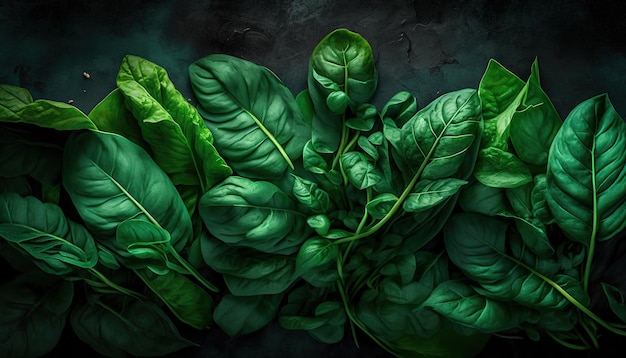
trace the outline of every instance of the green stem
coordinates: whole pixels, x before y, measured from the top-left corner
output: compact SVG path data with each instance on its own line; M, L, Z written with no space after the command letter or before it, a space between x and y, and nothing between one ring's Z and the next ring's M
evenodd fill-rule
M108 279L108 278L96 269L94 268L90 268L89 271L90 272L100 279L103 283L119 292L133 297L141 300L146 298L145 296L139 293L121 286Z
M577 350L586 350L590 348L589 346L583 346L570 343L558 337L553 333L549 331L545 331L553 340L562 345L570 349Z
M185 259L181 257L175 249L170 245L170 252L175 259L194 277L204 286L209 290L215 292L219 292L219 288L212 284L201 275L197 271L194 267L189 264Z
M585 268L583 275L583 290L588 293L589 282L594 253L595 251L596 240L598 228L598 212L597 195L594 195L593 204L593 214L592 229L586 261ZM592 188L593 194L597 192L595 175L591 175L592 183ZM591 167L591 174L595 173L595 161L592 159ZM592 148L592 154L596 151L595 150L595 141ZM595 157L592 155L593 159Z
M621 336L626 336L626 331L621 330L612 326L586 307L559 285L555 282L539 272L533 269L521 261L514 258L510 258L521 266L525 268L536 275L554 288L560 293L571 303L576 307L583 313L591 319L599 324L603 327L612 332Z

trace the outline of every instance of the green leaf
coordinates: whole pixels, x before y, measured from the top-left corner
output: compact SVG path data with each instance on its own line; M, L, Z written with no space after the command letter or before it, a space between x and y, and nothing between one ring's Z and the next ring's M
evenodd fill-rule
M248 334L259 330L267 325L276 317L278 310L278 306L283 295L263 295L242 297L228 294L224 296L216 308L214 314L214 319L217 325L228 335L232 337Z
M501 188L496 188L485 185L478 181L476 181L462 188L459 198L459 204L464 211L477 213L490 216L497 215L508 210L507 200L505 194L505 190Z
M3 121L15 122L33 124L45 128L49 128L61 131L69 130L90 129L96 129L95 124L91 121L87 115L74 106L66 103L49 100L39 99L20 108L15 112L16 117L4 118Z
M490 147L480 150L474 172L476 179L485 185L498 188L514 188L532 182L532 174L526 165L517 157L513 154L505 151L496 147Z
M427 106L418 112L400 129L389 119L384 120L384 134L391 144L393 158L407 180L416 175L421 175L422 179L437 179L455 176L460 173L468 151L479 134L480 124L480 104L476 90L466 89L445 94L436 99Z
M458 280L451 280L438 285L422 305L431 308L451 321L477 330L484 333L495 333L508 330L516 327L528 320L532 321L538 319L538 313L531 310L513 306L507 303L491 299L479 294L468 285Z
M66 143L63 166L63 184L85 224L97 237L119 252L127 251L115 242L115 231L118 225L128 219L139 219L148 221L168 231L171 236L171 245L179 251L192 237L191 220L185 206L169 178L157 165L144 150L129 140L116 134L90 131L72 134Z
M212 322L213 300L209 294L185 276L173 270L169 270L165 274L159 275L148 269L136 269L135 272L146 284L168 307L181 321L197 329L206 329Z
M198 345L181 336L174 323L157 305L149 301L143 301L127 296L120 297L116 295L109 297L103 297L92 302L74 307L70 319L73 330L80 340L102 355L114 357L137 356L165 356L184 348Z
M55 204L45 203L34 197L22 197L14 193L2 193L0 197L0 236L6 240L20 251L28 253L36 265L46 273L65 276L73 276L77 270L93 268L98 260L98 253L94 240L88 231L82 226L66 218L61 208Z
M398 197L393 194L389 193L384 193L378 195L371 200L366 204L366 208L370 216L375 219L380 219L386 216L391 210L391 209L398 199Z
M306 223L306 216L295 210L296 206L289 196L273 184L263 181L254 181L247 178L236 176L230 176L207 192L201 199L199 206L200 215L210 233L225 243L253 248L257 250L269 253L291 254L297 251L299 246L307 237L310 231Z
M296 199L308 209L315 213L327 213L333 206L328 193L319 187L315 182L293 175L294 180L293 187L293 193Z
M515 237L507 238L508 223L497 219L476 214L465 213L452 216L444 226L444 239L449 258L469 278L479 283L487 295L500 300L511 300L527 306L548 309L561 309L569 305L569 300L558 290L557 285L579 301L587 302L588 298L582 288L581 284L573 278L565 275L556 275L552 272L542 272L543 268L553 267L551 260L533 257L529 250L513 250L514 245L521 246L519 242L510 241ZM532 267L529 263L530 259L519 255L527 255L533 259Z
M412 94L406 91L400 91L389 99L387 103L383 107L380 114L382 118L390 118L399 126L403 126L418 110L417 100Z
M162 274L167 273L167 261L168 263L167 253L169 249L170 239L169 233L164 229L144 220L136 219L129 219L120 223L116 230L116 241L121 247L125 248L127 252L135 258L139 259L137 267L129 266L135 268L142 268L146 267L158 274Z
M232 171L218 153L213 145L213 134L206 127L198 112L175 87L169 78L165 69L138 56L128 55L123 58L117 77L117 85L124 95L126 105L137 120L144 140L149 144L154 160L168 175L175 185L189 185L199 187L199 194L202 194L216 183L232 173Z
M88 115L89 117L99 130L119 134L132 141L143 148L148 150L149 146L145 141L142 136L138 121L126 107L124 94L119 88L115 88L90 111Z
M289 90L273 73L266 68L245 60L223 54L213 54L198 60L189 66L189 71L192 88L199 102L199 111L208 127L215 136L215 147L238 175L259 179L275 179L281 177L288 168L294 169L293 162L302 155L303 146L310 137L310 129L299 110L298 104Z
M24 88L6 84L0 84L0 121L5 122L17 122L21 120L17 113L20 109L33 102L32 96L28 90Z
M626 227L626 124L615 110L607 95L599 95L581 103L572 110L565 120L550 149L547 174L547 187L546 200L557 224L570 239L588 245L596 241L608 240Z
M482 138L482 148L495 147L504 150L508 149L509 129L511 121L522 101L528 88L526 83L495 60L491 59L488 64L487 68L479 84L478 92L482 106L482 112L485 128Z
M70 281L59 280L40 274L22 274L14 279L0 284L0 329L1 353L2 357L44 357L56 347L63 333L74 294L74 286Z
M622 322L626 322L626 305L625 301L624 296L620 290L616 287L607 283L601 283L603 291L607 299L609 306L611 310Z
M418 181L414 188L414 190L408 195L403 204L403 208L405 212L419 212L427 210L437 205L438 205L457 193L463 185L467 184L467 181L454 178L442 178L444 179L430 180L424 180Z
M38 140L34 134L16 129L0 126L0 172L2 177L14 177L27 175L42 183L50 185L57 185L60 181L60 172L62 158L63 148L59 145L52 142Z
M532 65L530 78L528 80L527 91L520 104L521 109L516 112L511 119L509 133L512 144L518 157L525 162L534 165L545 166L548 161L548 153L553 140L562 124L562 120L551 101L541 87L539 81L539 70L536 58Z
M312 127L312 142L317 150L322 153L332 153L338 149L344 120L343 116L347 106L346 100L357 105L368 101L373 95L377 86L378 78L372 49L368 42L358 34L345 29L337 29L323 38L314 49L310 58L308 76L308 89L316 114L313 118Z
M230 292L238 296L251 296L261 294L278 294L286 290L298 277L295 273L295 257L283 255L273 255L259 252L248 248L229 245L207 235L202 235L200 244L203 258L206 264L219 273L223 274L225 282Z
M296 269L300 274L314 268L325 265L327 263L335 260L339 252L338 246L328 239L320 238L311 238L304 242L301 247L296 258Z
M353 152L355 151L346 153L341 156L341 163L342 167L345 172L350 183L360 190L376 185L383 179L383 175L378 168L376 168L372 162L368 160L367 156L360 152Z
M330 220L327 215L321 214L317 214L319 215L314 215L307 218L307 224L312 228L320 235L324 235L328 234L331 224Z

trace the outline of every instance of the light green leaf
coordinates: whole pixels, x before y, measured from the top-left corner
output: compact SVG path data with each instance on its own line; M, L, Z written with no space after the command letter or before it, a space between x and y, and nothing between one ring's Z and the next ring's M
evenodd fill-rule
M497 188L514 188L532 182L532 174L526 165L517 157L513 154L505 151L496 147L490 147L480 150L474 172L476 179L485 185Z

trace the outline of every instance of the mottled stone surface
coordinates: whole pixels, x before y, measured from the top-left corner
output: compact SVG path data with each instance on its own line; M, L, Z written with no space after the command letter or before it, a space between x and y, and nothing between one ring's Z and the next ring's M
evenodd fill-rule
M597 94L607 92L619 113L626 115L626 42L622 41L626 8L621 1L529 0L412 1L386 0L363 0L353 1L323 0L169 1L111 0L107 1L49 0L24 1L4 0L0 4L0 82L27 87L35 98L70 101L86 113L115 87L115 76L124 55L133 54L146 58L164 67L179 90L187 97L192 97L187 76L187 65L206 55L221 52L241 57L271 68L295 94L305 87L309 54L320 39L335 28L344 27L359 33L369 41L375 53L380 81L374 103L380 106L391 96L402 89L412 92L423 106L444 92L467 87L477 87L489 59L494 58L525 79L536 56L539 60L543 86L563 118L578 103ZM386 354L365 337L360 337L361 349L357 349L349 336L338 345L320 345L303 332L286 332L274 324L262 331L242 338L231 339L218 332L209 332L200 337L203 346L183 352L190 357L382 357ZM485 351L485 356L527 357L546 347L516 340L494 338ZM56 351L63 353L86 348L70 338L62 343ZM85 71L91 75L88 80L82 75Z

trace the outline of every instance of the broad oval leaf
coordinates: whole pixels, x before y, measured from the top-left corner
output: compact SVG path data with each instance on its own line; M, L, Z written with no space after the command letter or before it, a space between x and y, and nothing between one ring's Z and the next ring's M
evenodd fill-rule
M155 274L152 270L146 269L135 269L136 274L141 277L146 284L167 306L181 321L197 329L204 329L210 326L212 321L213 301L211 296L187 277L173 270L169 270L164 274Z
M232 175L211 189L201 199L199 206L200 214L209 232L222 241L229 244L248 247L268 253L290 254L296 252L299 246L306 238L310 230L306 223L306 216L296 210L295 204L286 194L273 184L263 181L254 181L247 178Z
M97 236L118 249L125 250L115 243L115 231L118 225L129 218L146 220L170 232L172 246L180 251L191 238L192 232L191 219L181 198L169 178L143 149L122 136L101 132L89 131L72 134L66 143L62 173L64 186L87 227Z
M417 175L424 179L438 179L460 175L466 158L474 141L479 134L481 119L481 106L476 90L466 89L445 94L436 99L416 114L399 130L391 119L384 119L384 134L392 145L392 153L395 160L408 182L411 178Z
M312 141L316 149L323 153L332 153L338 149L344 122L344 117L347 105L346 100L352 105L356 105L367 102L373 95L377 87L378 77L372 50L368 42L358 34L345 29L337 29L326 36L318 43L311 55L309 64L308 85L309 93L316 112L312 119Z
M338 246L328 239L322 238L311 238L304 242L300 248L296 258L296 270L300 273L302 273L309 270L323 265L336 259L339 252Z
M5 122L16 122L20 120L19 116L17 113L20 109L33 102L32 94L26 89L21 87L5 84L0 84L0 121Z
M567 306L570 301L554 286L558 286L580 301L586 302L588 298L577 281L570 277L552 274L545 276L541 271L541 267L552 267L551 263L543 263L541 258L535 258L534 266L529 266L527 257L521 258L516 256L522 255L532 256L529 250L511 250L510 245L519 245L519 242L509 243L512 238L507 238L508 224L501 220L477 214L465 213L452 216L444 226L444 241L450 260L464 272L466 276L480 284L484 294L492 298L503 300L512 300L527 306L541 308L560 309Z
M327 213L333 206L329 194L318 186L315 182L293 175L294 179L293 188L293 193L296 199L306 208L310 210L314 213Z
M295 273L295 257L284 255L274 255L263 253L244 247L238 247L224 243L207 235L202 235L200 245L204 262L216 272L223 274L225 282L230 292L238 296L250 296L262 294L277 294L285 291L298 277Z
M215 146L237 174L251 178L264 179L273 179L281 177L288 168L294 169L293 162L301 156L303 146L310 137L310 130L301 113L295 99L287 87L268 69L245 60L223 54L213 54L199 60L190 65L189 71L192 88L199 102L199 112L205 120L207 126L215 136Z
M581 103L570 112L551 145L548 163L546 200L556 222L569 238L589 246L595 240L601 241L609 239L626 228L626 124L615 110L607 95L599 95Z
M164 356L177 351L183 348L198 345L181 336L174 323L157 305L149 301L143 301L127 296L120 299L111 297L111 301L101 298L94 302L81 305L74 308L70 317L70 321L74 332L79 338L99 353L108 356Z
M1 346L0 357L40 357L45 356L54 349L57 345L63 333L74 295L74 287L72 282L63 280L56 280L50 276L38 274L23 274L12 280L5 282L0 286L0 336Z
M269 324L276 316L278 311L278 307L283 295L268 295L246 296L243 297L227 294L220 302L217 306L214 313L214 319L217 325L227 334L232 337L243 335L257 331Z
M49 203L44 203L32 196L22 197L14 193L2 193L0 197L0 236L16 247L21 251L26 252L37 266L45 272L56 275L72 275L78 269L88 269L94 267L98 261L98 251L94 240L89 232L82 226L66 218L65 214L59 206Z
M356 152L352 151L344 154L341 157L341 165L346 174L348 179L352 185L361 190L374 186L383 180L383 173L368 159L366 155L360 152Z
M472 328L484 333L495 333L515 328L523 322L536 320L539 314L535 311L512 306L508 303L488 298L474 291L469 285L457 280L440 283L425 301L423 305L432 309L453 322Z
M61 131L68 130L91 129L96 129L95 125L86 114L74 106L66 103L43 99L39 99L24 106L15 113L18 118L15 122L33 124L45 128L50 128Z

